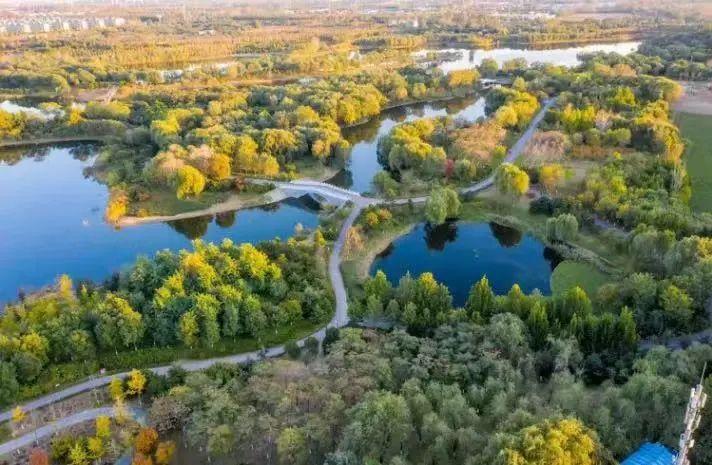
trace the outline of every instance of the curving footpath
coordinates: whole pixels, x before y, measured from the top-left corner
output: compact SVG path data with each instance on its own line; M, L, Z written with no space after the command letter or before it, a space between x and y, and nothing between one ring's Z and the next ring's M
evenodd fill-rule
M342 327L348 324L348 297L340 268L341 256L347 233L363 209L370 205L381 204L401 205L409 202L420 203L427 200L427 196L390 200L367 197L352 191L316 181L301 180L289 182L277 182L256 179L252 182L273 184L278 188L295 193L316 193L334 199L353 203L353 208L342 226L329 258L328 271L336 302L334 316L327 326L310 335L322 341L327 327ZM178 366L188 371L200 371L220 363L243 363L284 355L284 345L230 356L200 360L177 361L170 365L149 368L155 374L166 375L173 366ZM26 412L41 408L83 392L108 385L113 378L126 378L129 373L123 372L105 376L97 377L26 403L21 407ZM531 138L550 107L555 103L556 98L548 99L533 120L528 128L510 150L503 161L512 162L518 158ZM50 425L37 429L47 433L52 432L107 414L105 408L84 411L58 420ZM32 443L35 437L33 433L0 445L0 455ZM462 194L475 194L493 186L494 174L486 179L461 190ZM12 410L0 413L0 422L9 421L12 417ZM307 337L298 341L298 345L303 345Z

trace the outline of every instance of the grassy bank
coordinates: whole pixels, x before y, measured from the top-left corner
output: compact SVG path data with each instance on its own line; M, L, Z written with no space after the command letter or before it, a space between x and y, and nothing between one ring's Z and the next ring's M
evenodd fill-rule
M545 227L547 216L528 213L528 200L512 201L490 191L462 204L459 220L467 222L494 222L513 227L536 237L544 243L556 249L566 258L565 264L552 278L552 290L565 289L574 285L579 285L592 295L604 283L611 280L613 275L629 269L629 261L626 255L616 248L615 243L604 235L582 231L571 244L551 244L546 240ZM369 270L377 255L387 248L397 238L407 233L418 223L424 221L422 205L412 209L405 206L393 209L394 220L385 227L363 233L364 248L346 259L342 262L342 270L350 298L358 299L362 292L361 285L369 274Z
M691 200L691 208L697 212L712 212L712 178L710 174L712 170L712 116L684 113L677 113L676 119L684 138L688 140L685 158L688 172L691 181L693 194Z
M394 240L410 231L416 223L423 220L423 206L414 206L411 210L409 206L391 207L393 214L393 220L383 227L363 233L363 237L365 246L360 250L347 257L343 258L341 267L345 285L349 294L350 299L358 299L362 291L361 285L369 273L369 269L378 254L385 250ZM363 216L356 221L362 220Z
M561 294L572 288L577 286L582 288L589 295L595 295L596 291L604 284L610 281L610 276L603 273L589 263L566 260L556 267L550 279L552 294Z
M559 244L549 244L546 235L546 225L547 217L543 215L534 215L529 212L528 200L523 199L512 201L490 190L482 195L480 199L482 203L477 211L480 216L475 218L499 222L503 224L515 227L531 234L556 249L567 258L591 262L604 272L623 272L631 270L631 264L627 255L617 247L617 242L605 234L589 232L583 229L571 243L565 245Z

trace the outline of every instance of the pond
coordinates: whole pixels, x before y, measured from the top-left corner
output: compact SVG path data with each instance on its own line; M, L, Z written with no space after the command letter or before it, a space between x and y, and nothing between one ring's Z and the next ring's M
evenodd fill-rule
M277 237L290 238L298 224L310 229L318 225L318 212L304 200L291 199L263 207L230 212L218 215L165 223L148 224L117 230L104 222L103 215L108 195L107 188L86 174L96 155L96 148L87 144L44 148L30 152L26 151L3 152L0 161L0 244L0 303L17 298L18 290L31 291L53 283L58 275L66 273L75 280L86 279L100 281L133 262L140 255L153 255L157 250L190 248L190 240L199 238L216 243L227 237L237 242L257 242Z
M352 145L352 151L345 168L336 177L331 179L330 183L362 193L372 191L372 177L382 169L377 159L377 148L379 138L389 133L393 127L400 123L412 121L423 118L449 116L472 122L485 115L485 103L484 98L460 98L446 101L432 103L411 105L394 108L384 112L379 116L365 123L344 130L344 136Z
M557 253L532 236L513 228L493 223L448 222L436 227L422 223L415 226L413 230L397 239L379 255L371 266L371 275L381 269L394 285L408 272L415 277L425 272L432 272L436 279L449 287L455 305L464 305L471 285L485 274L496 294L506 294L514 283L518 283L524 292L529 293L536 289L545 294L550 294L550 275L561 260Z
M453 49L421 50L414 53L415 58L424 57L430 52L452 52L459 54L459 58L454 60L446 60L437 66L445 73L455 70L469 69L480 65L483 59L488 58L496 60L500 65L505 61L517 58L525 58L529 64L537 62L548 63L570 67L578 65L580 61L577 56L582 53L605 52L613 52L625 55L634 52L638 49L640 42L632 41L614 43L542 49L497 48L488 50L480 49Z

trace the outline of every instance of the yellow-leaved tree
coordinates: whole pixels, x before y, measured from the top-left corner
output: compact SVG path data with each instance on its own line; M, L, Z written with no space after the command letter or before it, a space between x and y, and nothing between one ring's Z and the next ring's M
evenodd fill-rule
M600 447L596 434L582 424L579 420L572 418L566 418L556 421L548 420L521 430L516 438L510 446L504 450L507 465L594 465L599 463L599 453Z

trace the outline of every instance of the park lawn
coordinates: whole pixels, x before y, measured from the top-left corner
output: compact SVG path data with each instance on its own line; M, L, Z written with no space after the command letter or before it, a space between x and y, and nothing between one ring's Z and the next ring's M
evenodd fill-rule
M556 267L550 278L551 289L554 295L561 294L572 288L577 286L582 288L589 296L593 296L601 286L611 280L610 276L602 272L589 263L570 260L565 260Z
M143 217L148 216L168 216L203 209L228 199L232 193L230 192L219 192L205 191L199 197L186 199L178 199L173 191L166 189L155 189L150 192L150 197L146 200L134 202L130 205L130 214L133 216Z
M319 181L325 181L335 176L340 170L340 168L336 166L325 166L322 162L311 159L307 160L301 159L294 162L296 169L296 177L301 179L302 178Z
M676 120L681 130L683 138L688 141L685 156L687 171L690 177L692 190L691 207L695 212L712 212L712 155L712 116L686 113L677 113Z

